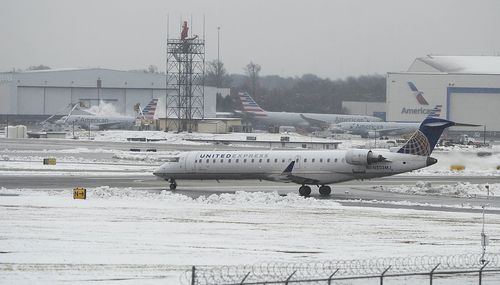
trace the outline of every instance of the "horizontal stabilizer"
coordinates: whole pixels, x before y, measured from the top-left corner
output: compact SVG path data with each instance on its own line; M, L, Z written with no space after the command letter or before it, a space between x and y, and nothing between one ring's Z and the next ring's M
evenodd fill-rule
M455 123L455 126L468 127L479 127L484 125L477 124L473 124L459 123Z

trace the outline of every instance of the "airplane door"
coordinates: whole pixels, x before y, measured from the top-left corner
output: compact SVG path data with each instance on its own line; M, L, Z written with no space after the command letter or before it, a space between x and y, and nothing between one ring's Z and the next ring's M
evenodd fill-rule
M299 155L295 156L295 160L294 169L300 169L301 167L301 157L302 156Z

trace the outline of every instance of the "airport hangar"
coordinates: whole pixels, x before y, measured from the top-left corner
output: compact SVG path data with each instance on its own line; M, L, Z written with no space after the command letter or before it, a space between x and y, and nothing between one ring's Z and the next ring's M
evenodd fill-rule
M17 72L8 72L0 73L0 120L5 123L7 118L12 122L39 122L53 115L66 115L70 104L80 103L86 107L96 106L99 100L113 105L118 113L123 115L134 116L134 104L140 103L143 107L147 105L151 99L158 98L157 118L163 118L163 126L165 122L166 76L161 74L146 73L138 71L125 71L97 68L84 68L80 69L63 69ZM229 88L204 87L204 103L203 110L204 118L196 118L208 120L216 117L216 96L218 92L223 96L227 96L230 92Z
M450 129L450 133L482 133L485 124L488 136L500 136L500 121L497 116L500 105L500 56L428 56L415 59L407 71L403 72L387 72L386 110L387 114L387 121L408 122L418 122L423 120L428 114L434 110L443 118L462 123L478 124L482 127L454 127Z

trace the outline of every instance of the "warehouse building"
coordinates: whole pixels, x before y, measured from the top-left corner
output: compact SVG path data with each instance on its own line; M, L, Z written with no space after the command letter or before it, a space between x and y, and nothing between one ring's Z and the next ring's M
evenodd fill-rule
M440 117L457 122L485 125L487 130L493 133L500 132L500 121L497 117L500 100L500 57L496 56L429 56L421 58L417 58L406 72L391 72L387 74L387 121L418 122L423 120L427 115L434 113ZM484 129L480 127L453 127L450 131L460 131L479 132Z
M122 71L97 68L87 68L85 69L65 69L0 73L0 120L5 121L7 114L10 121L40 121L52 115L57 114L65 115L64 111L69 111L68 106L77 103L87 108L94 106L101 102L112 104L118 113L131 116L135 114L134 105L138 103L145 107L151 99L158 98L157 117L165 117L166 80L164 75L140 72ZM227 88L204 87L204 118L216 118L216 96L218 92L225 97L231 91Z

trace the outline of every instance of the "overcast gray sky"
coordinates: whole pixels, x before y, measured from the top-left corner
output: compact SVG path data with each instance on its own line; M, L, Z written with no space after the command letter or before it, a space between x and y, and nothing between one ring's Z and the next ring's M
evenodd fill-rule
M406 70L414 58L431 54L454 55L498 55L500 51L500 1L421 0L417 1L393 0L296 1L250 0L193 1L181 0L176 1L154 0L134 1L116 0L0 0L0 67L2 71L42 64L55 68L80 67L97 67L130 70L144 68L152 64L164 70L165 62L166 18L170 14L170 35L177 33L181 18L193 18L193 32L202 35L203 14L206 19L206 59L211 60L217 58L217 26L221 26L221 58L230 73L243 73L243 67L251 60L262 65L262 75L300 76L305 73L313 73L334 79L343 77Z

